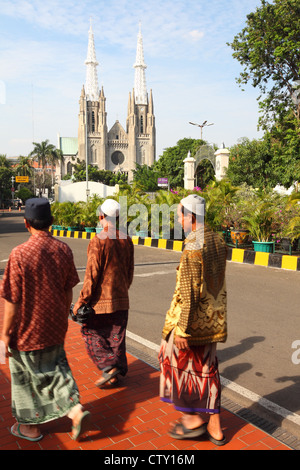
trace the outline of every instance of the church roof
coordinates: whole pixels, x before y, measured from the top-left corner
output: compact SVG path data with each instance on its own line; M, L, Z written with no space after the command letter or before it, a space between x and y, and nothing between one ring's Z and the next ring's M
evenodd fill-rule
M78 138L72 137L59 137L59 149L63 151L63 155L76 155L78 151Z

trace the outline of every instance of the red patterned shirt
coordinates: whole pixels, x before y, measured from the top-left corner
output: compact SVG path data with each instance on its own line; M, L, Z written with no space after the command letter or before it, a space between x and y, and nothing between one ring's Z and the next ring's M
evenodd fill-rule
M0 290L0 295L9 302L19 304L17 316L13 332L11 336L10 347L21 351L36 350L63 343L68 326L68 313L66 292L71 289L80 281L74 264L72 251L67 244L56 239L49 232L39 231L38 233L30 236L29 240L13 249L8 260Z

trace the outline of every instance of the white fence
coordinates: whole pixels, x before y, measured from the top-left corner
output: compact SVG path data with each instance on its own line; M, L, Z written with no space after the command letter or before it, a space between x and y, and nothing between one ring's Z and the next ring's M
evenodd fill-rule
M58 186L58 190L56 195L56 199L60 202L64 202L68 201L73 202L86 201L87 197L87 186L86 182L79 182L73 183L72 180L62 180ZM112 196L118 192L118 185L114 186L107 186L102 183L92 182L88 182L89 196L97 195L102 198Z

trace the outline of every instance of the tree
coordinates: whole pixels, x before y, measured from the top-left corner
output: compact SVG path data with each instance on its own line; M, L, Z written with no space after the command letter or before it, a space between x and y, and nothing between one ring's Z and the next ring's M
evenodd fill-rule
M122 184L127 182L127 175L124 173L115 173L111 171L107 170L100 170L96 167L92 165L88 165L88 177L89 181L100 182L107 185L112 186L116 184ZM77 159L77 163L74 166L74 171L73 176L75 181L86 181L86 163Z
M2 201L6 199L11 199L11 191L12 183L11 179L14 174L13 170L9 161L6 156L7 155L0 155L0 208L3 203Z
M16 167L15 168L16 173L21 176L30 176L33 174L32 161L29 157L20 156L18 159L18 163Z
M187 156L190 150L192 158L198 149L200 145L204 145L206 141L188 138L183 138L177 142L177 146L166 148L163 153L159 160L154 163L153 168L159 175L160 177L164 177L169 179L170 187L176 188L177 187L183 187L184 183L184 165L183 161Z
M9 160L8 160L6 155L2 154L0 156L0 167L4 167L9 168L11 167L11 164Z
M265 0L261 0L261 6L247 16L246 27L234 38L233 42L228 44L234 51L233 55L245 68L237 80L240 85L252 83L253 87L258 87L265 97L262 101L260 96L258 97L262 114L258 124L265 130L273 128L274 122L281 122L289 110L293 112L294 126L299 135L300 101L295 100L295 82L299 80L300 70L300 5L299 0L276 0L271 4Z
M137 164L135 170L133 170L133 181L137 183L140 186L146 191L156 191L158 188L158 179L161 175L155 170L151 167L149 167L146 165L141 165Z
M33 160L37 160L39 164L42 168L43 174L42 187L45 188L45 171L47 165L51 165L51 167L63 158L61 150L56 149L54 145L49 143L49 140L45 140L40 143L33 142L34 148L29 155ZM41 186L40 189L41 192Z
M16 193L16 197L20 199L25 203L26 200L30 198L34 197L34 195L30 189L26 187L22 186Z

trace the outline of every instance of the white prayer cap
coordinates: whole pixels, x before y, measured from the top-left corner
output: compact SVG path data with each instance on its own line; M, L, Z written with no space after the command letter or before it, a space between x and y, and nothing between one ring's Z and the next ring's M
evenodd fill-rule
M182 199L180 202L184 208L185 208L189 211L197 215L205 216L205 199L195 194L190 194L190 195Z
M119 217L120 205L116 200L112 199L106 199L100 208L102 213L110 217Z

